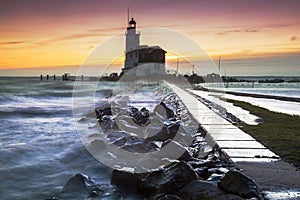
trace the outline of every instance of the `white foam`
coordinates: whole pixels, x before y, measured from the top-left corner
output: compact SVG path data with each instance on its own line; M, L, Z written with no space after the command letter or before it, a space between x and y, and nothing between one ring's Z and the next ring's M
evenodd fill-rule
M295 199L299 199L300 197L300 190L298 189L294 190L290 190L274 191L264 191L265 195L265 199L266 198L270 200L284 200Z

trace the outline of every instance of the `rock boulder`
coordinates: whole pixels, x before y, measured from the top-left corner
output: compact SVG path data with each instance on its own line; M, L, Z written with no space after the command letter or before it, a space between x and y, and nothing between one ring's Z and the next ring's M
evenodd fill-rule
M69 179L68 181L63 188L62 192L74 195L79 194L85 196L90 196L92 193L93 195L97 194L99 195L104 192L102 191L96 183L95 181L86 175L82 174L76 174L76 175Z
M150 173L144 178L143 183L146 192L148 193L145 195L153 195L158 197L161 195L171 194L180 189L185 185L190 182L199 178L190 165L185 162L181 161L182 162L173 163L169 166L164 169L159 171L155 171Z
M230 171L226 173L224 177L219 181L218 186L224 191L228 193L235 194L242 196L242 197L250 199L251 198L256 198L260 200L264 199L257 186L254 181L247 176L240 172L235 170L230 170Z
M235 195L225 194L214 184L211 182L199 180L196 180L191 182L186 185L175 194L182 199L196 200L201 199L209 199L228 200L241 200L245 198L243 198Z
M164 196L170 194L174 193L183 187L183 186L192 181L198 179L198 175L194 171L190 165L182 161L183 162L172 163L171 165L160 170L147 173L140 174L127 171L114 170L112 174L111 180L112 184L116 185L121 192L128 195L133 194L141 194L146 197L150 197L156 199Z

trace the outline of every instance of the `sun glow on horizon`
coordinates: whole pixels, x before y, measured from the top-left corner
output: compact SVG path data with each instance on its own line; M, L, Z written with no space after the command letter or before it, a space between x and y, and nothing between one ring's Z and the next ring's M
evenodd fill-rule
M178 56L193 61L208 59L216 60L221 55L224 62L228 61L236 71L235 74L242 73L245 67L248 67L247 73L257 73L257 68L252 69L253 61L257 61L257 66L267 66L270 74L300 74L300 45L300 15L298 11L300 7L300 3L296 1L274 2L272 5L256 0L250 4L246 2L242 3L232 0L226 4L220 3L223 9L216 12L216 6L213 2L205 4L198 2L187 4L181 1L172 6L172 13L166 12L169 4L163 1L161 7L153 9L153 2L135 2L134 15L137 22L137 29L156 26L178 31L190 38L200 45L207 55L202 55L198 52L187 52L183 55L173 55L169 52L166 58L168 62L175 64ZM120 3L100 1L91 5L79 0L73 3L69 10L60 9L59 5L42 2L45 9L43 12L33 6L24 8L22 6L16 7L12 1L10 7L1 7L7 12L0 12L0 21L3 22L0 28L0 75L5 75L8 70L13 73L19 74L18 70L31 70L34 75L36 70L57 68L58 71L66 66L75 68L84 64L91 53L99 45L112 37L117 37L124 41L121 46L117 45L115 49L107 49L112 55L116 52L124 51L125 45L126 13ZM117 54L117 59L100 57L93 61L95 65L110 65L112 60L117 69L124 64L124 55ZM143 41L143 32L141 32L142 44L149 44ZM285 72L279 68L283 67L289 69ZM154 37L167 38L158 34ZM273 70L269 67L272 63L275 66ZM57 10L57 14L53 14L53 10ZM179 13L175 17L174 13Z

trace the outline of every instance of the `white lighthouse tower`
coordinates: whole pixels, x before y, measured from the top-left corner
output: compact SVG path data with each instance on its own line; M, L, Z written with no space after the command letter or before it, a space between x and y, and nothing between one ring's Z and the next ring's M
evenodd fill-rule
M140 38L139 40L140 34L136 32L136 23L132 17L131 19L128 23L128 25L126 35L126 52L127 52L136 48L140 45Z

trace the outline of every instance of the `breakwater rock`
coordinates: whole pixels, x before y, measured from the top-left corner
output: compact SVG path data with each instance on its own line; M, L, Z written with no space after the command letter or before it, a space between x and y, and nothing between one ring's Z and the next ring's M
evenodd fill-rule
M247 199L253 199L262 200L264 199L254 181L237 171L229 171L221 176L220 180L210 180L201 178L193 167L187 162L181 161L170 164L171 165L157 171L146 173L136 173L129 171L113 170L111 177L111 181L119 190L122 196L128 197L126 196L148 199L156 199L160 200L165 199L190 199L194 200L201 199L236 200Z
M252 198L256 198L260 200L264 199L263 198L263 197L254 181L252 179L238 171L230 171L225 174L225 176L219 181L218 185L220 188L226 192L239 195L243 197L248 199Z
M68 181L64 186L62 192L64 194L73 196L74 195L76 196L80 195L92 197L96 197L100 196L103 192L103 191L97 183L92 179L86 175L81 173L82 174L77 174L68 180Z
M111 182L115 185L121 190L123 194L133 193L137 193L149 198L157 198L168 194L178 190L188 183L199 178L197 174L189 164L183 161L179 162L176 162L165 168L155 171L147 173L139 173L137 174L130 172L115 170L112 173Z
M140 199L150 199L165 200L172 199L176 200L195 199L218 199L231 200L248 199L252 198L261 200L263 198L258 188L252 180L241 173L236 171L235 167L229 159L215 148L210 146L205 140L203 136L206 134L203 129L199 128L198 124L189 114L180 100L176 95L172 94L156 105L152 111L147 109L146 107L138 108L129 104L129 97L118 97L111 100L107 100L100 102L96 105L95 113L97 118L97 128L101 129L101 134L94 134L90 136L91 140L87 147L90 152L98 152L102 156L101 151L104 152L103 156L107 156L117 162L122 158L118 156L118 151L109 151L112 149L120 149L129 153L132 157L124 159L124 162L120 162L123 166L115 165L111 173L111 184L114 185L121 198ZM68 181L63 190L64 194L66 191L73 193L80 191L90 198L101 199L102 191L100 186L84 175L77 175ZM127 166L126 161L131 161L141 154L145 156L136 160L133 165ZM176 150L181 153L174 156Z

